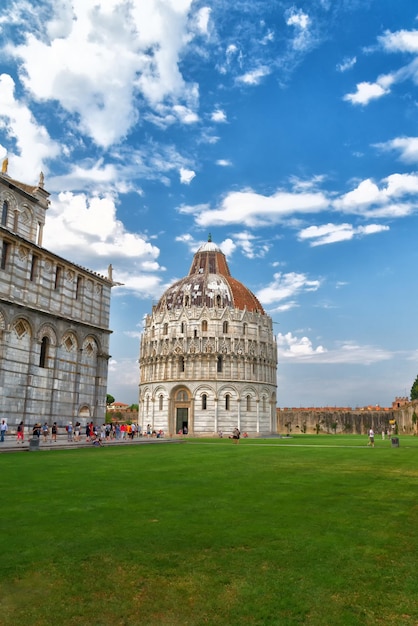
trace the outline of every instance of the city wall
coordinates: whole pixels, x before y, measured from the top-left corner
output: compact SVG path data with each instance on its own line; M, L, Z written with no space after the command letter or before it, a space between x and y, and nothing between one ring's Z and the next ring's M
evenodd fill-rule
M281 434L302 433L357 434L366 434L371 427L377 435L385 429L392 433L397 430L398 434L413 434L417 432L417 425L413 421L414 410L418 415L418 402L410 402L399 408L375 409L325 408L309 409L303 408L277 409L277 432Z

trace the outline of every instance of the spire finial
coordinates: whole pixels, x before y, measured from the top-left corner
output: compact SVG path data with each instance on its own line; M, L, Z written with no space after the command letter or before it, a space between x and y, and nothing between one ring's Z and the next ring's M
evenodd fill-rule
M208 237L208 241L209 243L212 242L211 232L210 234L209 232Z

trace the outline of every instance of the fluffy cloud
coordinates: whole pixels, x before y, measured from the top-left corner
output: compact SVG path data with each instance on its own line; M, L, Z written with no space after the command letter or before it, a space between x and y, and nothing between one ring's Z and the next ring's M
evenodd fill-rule
M376 147L386 151L399 151L401 160L407 163L418 163L418 137L399 137L389 141L375 144Z
M141 235L127 232L123 224L116 217L116 209L113 197L107 196L89 198L84 194L75 194L68 192L60 194L55 198L49 211L44 234L44 246L52 251L65 257L74 258L74 250L77 250L77 263L101 271L111 263L115 265L115 280L125 283L125 289L136 292L149 293L157 289L160 281L158 276L147 275L147 273L159 273L162 269L158 263L159 249L151 244Z
M393 82L393 77L390 81L388 76L379 78L376 83L362 82L358 83L356 87L356 92L345 95L343 99L352 103L353 104L367 105L371 100L380 98L390 92L390 86Z
M389 226L375 224L371 224L364 226L355 227L346 223L337 225L329 223L321 226L311 226L301 230L298 234L298 237L301 241L309 239L311 247L350 240L355 237L374 234L389 230Z
M194 171L184 168L180 168L180 182L187 185L191 183L191 182L195 176L196 175Z
M292 272L290 273L275 273L273 277L273 281L266 287L260 290L256 294L262 304L271 306L289 298L293 298L303 292L316 291L320 288L320 280L310 280L305 274L301 273Z
M277 340L279 359L283 358L296 362L302 362L320 364L349 364L368 365L393 358L393 354L386 350L374 346L366 345L360 345L351 341L340 342L330 350L321 345L315 348L311 340L306 336L299 338L289 333L283 335L279 333Z
M196 85L186 83L179 69L179 60L182 50L193 37L192 27L201 33L205 28L204 11L198 14L199 19L189 21L192 0L168 0L162 3L155 0L133 4L124 0L114 0L93 6L83 0L74 0L71 12L65 0L44 3L42 21L35 26L43 29L42 36L34 26L19 45L8 44L7 53L20 60L21 68L20 78L27 89L37 101L56 100L71 116L79 116L81 127L99 145L106 147L122 139L139 118L138 97L142 97L152 108L171 98L173 114L182 124L197 121L198 90ZM30 29L31 23L27 19L25 26Z
M211 209L206 205L190 206L183 206L178 209L182 213L194 213L196 222L199 226L206 227L211 225L242 224L248 227L260 226L277 223L295 213L317 213L326 208L329 204L327 197L322 192L310 193L291 193L280 190L271 196L266 196L250 191L228 193L222 200L219 208Z
M350 69L356 64L357 60L358 59L354 56L355 57L348 57L344 58L342 62L337 65L337 70L340 72L345 72Z
M418 174L393 174L382 180L383 185L380 187L370 179L365 180L360 182L357 188L343 195L334 201L334 207L341 211L346 213L357 214L369 217L403 217L410 214L416 210L416 204L411 196L415 196L418 192Z
M418 30L406 31L408 30L402 30L394 32L387 31L380 37L378 38L380 43L385 50L392 52L403 52L418 53Z
M13 177L24 180L28 177L28 172L33 173L34 176L38 176L41 170L48 171L47 161L59 155L61 151L60 146L51 139L45 127L37 123L28 106L15 98L15 85L13 80L8 74L1 74L0 79L0 128L4 129L9 137L15 141L16 149L16 154L9 154L10 168Z

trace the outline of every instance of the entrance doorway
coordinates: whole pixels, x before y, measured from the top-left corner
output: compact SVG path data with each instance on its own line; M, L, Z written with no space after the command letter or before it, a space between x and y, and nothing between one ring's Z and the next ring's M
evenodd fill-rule
M177 407L176 412L176 431L177 433L181 431L184 435L188 433L188 407Z

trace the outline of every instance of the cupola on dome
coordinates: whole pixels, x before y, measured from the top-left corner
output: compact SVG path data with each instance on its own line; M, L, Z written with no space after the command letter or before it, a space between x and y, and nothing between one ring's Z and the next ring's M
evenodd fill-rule
M162 296L156 307L156 311L172 310L190 306L214 308L222 308L229 307L264 314L264 311L259 301L253 293L239 281L232 277L225 256L219 247L213 243L210 236L207 242L201 245L195 254L190 269L189 274L169 287Z

